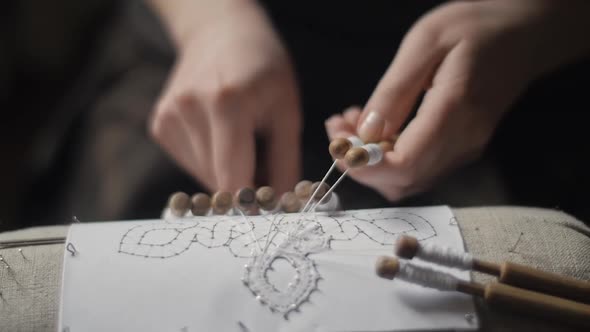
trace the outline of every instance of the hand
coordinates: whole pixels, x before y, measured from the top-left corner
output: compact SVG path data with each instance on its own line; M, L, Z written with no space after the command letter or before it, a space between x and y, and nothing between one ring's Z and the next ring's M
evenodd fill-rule
M382 162L375 166L349 170L349 175L359 182L374 188L390 200L394 201L428 188L434 180L457 167L478 157L486 146L503 114L530 81L562 64L589 53L584 31L588 31L589 3L584 1L566 2L547 0L487 0L489 1L455 2L438 7L418 21L405 37L396 56L361 113L359 109L346 112L343 116L337 115L327 121L326 126L330 138L346 136L356 133L366 142L389 138L400 130L421 94L426 91L416 115L402 131L393 151L385 154Z
M177 36L179 56L173 72L157 104L151 123L151 132L156 141L190 174L211 190L219 189L231 191L244 186L253 186L256 165L255 134L259 134L266 140L267 146L265 165L269 172L270 184L279 192L288 190L299 179L300 155L300 122L299 97L290 60L262 10L253 2L240 2L239 6L224 6L222 12L210 14L193 30L183 26Z

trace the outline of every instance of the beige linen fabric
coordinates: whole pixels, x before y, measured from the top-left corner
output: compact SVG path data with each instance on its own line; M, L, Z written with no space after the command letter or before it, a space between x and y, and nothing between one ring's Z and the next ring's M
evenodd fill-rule
M510 207L452 209L463 235L467 249L479 258L499 262L506 260L527 264L549 271L569 275L590 281L590 229L581 222L562 212L543 209ZM21 256L17 249L0 250L1 254L11 267L10 269L0 267L0 289L4 300L0 299L0 331L55 331L58 317L60 285L64 244L22 248L26 259ZM576 329L506 313L491 312L480 301L476 301L483 331L575 331ZM7 240L65 236L68 226L55 226L34 228L0 234L0 240ZM473 274L476 281L485 282L491 280L488 276Z

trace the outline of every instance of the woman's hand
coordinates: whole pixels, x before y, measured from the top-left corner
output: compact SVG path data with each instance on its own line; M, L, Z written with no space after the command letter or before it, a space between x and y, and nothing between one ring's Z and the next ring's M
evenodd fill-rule
M590 18L590 3L585 1L521 0L490 0L486 1L455 2L443 5L427 14L409 31L401 45L395 58L361 113L359 108L333 117L325 123L330 139L357 133L365 142L390 138L400 131L420 96L426 92L416 115L402 131L393 151L385 154L382 162L375 166L349 170L352 178L377 190L387 198L393 201L426 189L438 177L479 156L486 146L503 114L531 80L554 68L588 54L587 34Z
M300 120L299 98L292 66L285 50L265 14L254 1L165 1L155 2L156 7L168 23L178 49L178 58L174 69L155 109L151 123L151 132L156 141L191 175L212 190L218 189L232 191L243 186L253 186L256 163L255 134L264 137L267 147L265 165L270 183L277 191L286 191L299 179L300 163Z

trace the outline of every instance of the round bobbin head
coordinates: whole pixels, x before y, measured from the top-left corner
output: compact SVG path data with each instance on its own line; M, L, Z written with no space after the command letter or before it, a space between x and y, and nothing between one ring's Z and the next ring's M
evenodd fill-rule
M328 184L324 182L316 193L314 197L314 200L320 200L327 193L330 188ZM321 182L316 182L311 186L312 194L313 194L320 185ZM331 193L324 199L323 203L325 203L329 201L331 197Z
M412 259L417 253L420 245L418 241L415 237L404 235L402 235L397 238L395 245L394 252L396 256L407 259Z
M391 280L394 279L399 270L399 261L392 257L382 256L377 259L376 268L376 273L379 277Z
M288 213L292 213L299 212L299 211L301 207L301 202L299 198L292 192L288 192L283 194L280 200L280 206L283 211Z
M194 216L201 216L206 215L209 210L211 206L211 201L210 196L204 193L197 193L191 197L191 205L192 203L191 211Z
M228 212L232 206L232 197L231 193L221 191L223 192L216 192L213 196L211 200L212 209L215 214L224 214Z
M235 201L237 207L244 209L250 209L256 206L256 194L255 190L251 188L246 187L239 189L236 193L235 197L236 203Z
M277 204L278 200L275 192L273 188L268 186L264 186L259 188L256 192L256 201L259 207L264 210L269 211L274 210Z
M331 155L334 159L343 159L346 153L352 146L352 144L348 139L344 138L337 138L333 140L332 140L329 145L329 151Z
M172 214L178 217L181 217L185 215L187 211L191 208L191 204L190 197L186 193L182 192L176 192L170 196L169 201L169 207Z
M344 159L347 166L351 168L359 167L367 165L369 161L370 157L368 151L367 151L361 147L352 147L346 154Z
M308 180L303 180L299 182L295 185L294 191L295 195L301 200L307 200L312 194L313 193L312 188L312 182Z

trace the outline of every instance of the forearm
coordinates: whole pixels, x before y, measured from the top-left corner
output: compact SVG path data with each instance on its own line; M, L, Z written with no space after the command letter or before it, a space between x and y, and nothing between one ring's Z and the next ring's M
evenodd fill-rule
M258 3L254 0L152 0L146 0L160 17L166 26L171 37L178 48L182 47L192 35L194 31L205 28L204 27L210 22L218 19L223 16L236 11L253 10L258 11L259 7Z

